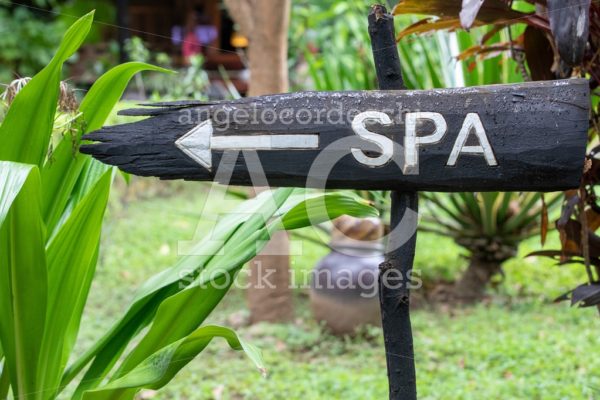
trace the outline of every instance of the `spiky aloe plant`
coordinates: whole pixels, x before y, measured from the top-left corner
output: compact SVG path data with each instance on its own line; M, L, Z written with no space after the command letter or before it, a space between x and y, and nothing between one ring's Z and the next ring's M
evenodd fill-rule
M547 210L556 206L562 197L558 194L549 194L544 197L541 193L490 192L488 193L453 193L449 194L423 193L422 195L426 200L421 229L453 238L457 244L467 250L469 263L465 271L455 284L452 295L458 299L469 302L481 299L490 280L501 271L503 263L516 255L519 243L528 238L541 232L544 238L547 230Z

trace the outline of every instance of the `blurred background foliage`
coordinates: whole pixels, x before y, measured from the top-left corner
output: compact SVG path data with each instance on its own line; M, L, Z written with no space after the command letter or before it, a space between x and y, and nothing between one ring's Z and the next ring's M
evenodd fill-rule
M584 282L597 283L597 278L577 265L596 262L585 257L582 236L575 237L584 216L595 229L600 226L591 200L598 175L597 162L591 157L594 167L583 191L571 192L564 203L562 195L547 195L512 193L489 193L423 194L423 233L419 234L415 267L424 281L424 290L415 292L415 304L420 308L415 314L416 348L426 349L420 356L419 391L427 398L496 398L594 398L599 394L598 362L587 355L593 353L598 324L590 321L591 310L576 314L564 307L548 305L556 297ZM361 333L354 338L331 338L310 316L305 288L294 291L299 312L295 323L241 328L241 332L256 339L266 352L271 379L260 381L240 357L226 352L225 346L208 349L207 363L194 365L165 390L168 396L197 396L201 398L276 398L283 390L314 398L354 398L383 397L387 389L379 373L385 365L378 327ZM81 335L76 351L79 355L106 329L140 283L177 259L177 240L208 229L207 221L198 221L197 208L208 200L206 184L185 185L133 178L129 186L119 180L110 200L98 270L90 298L90 310L84 316ZM517 19L509 28L481 20L468 32L460 29L459 2L454 2L452 29L418 25L424 15L403 14L396 17L400 56L407 88L422 89L520 82L531 77L534 56L524 60L526 25ZM289 60L292 90L360 90L377 88L365 16L371 2L364 0L294 0L289 36ZM47 11L38 11L0 0L0 82L8 82L16 76L30 76L48 62L66 26L90 7L96 7L98 21L114 21L114 8L105 1L84 2L36 1L32 4ZM207 98L207 79L203 74L201 58L174 78L166 75L134 82L129 98L151 95L151 99ZM472 309L456 310L447 307L457 284L474 259L494 259L494 273L481 283L474 299L480 303ZM319 234L304 229L292 238L302 242L303 254L292 258L296 280L301 282L328 249L302 239L309 236L319 240ZM244 325L243 293L235 289L208 322ZM128 49L130 58L169 67L170 61L164 54L148 52L143 41L133 36ZM113 43L107 42L110 57L92 66L100 73L119 58ZM568 232L553 229L562 204L562 217L580 223ZM384 193L362 193L385 212L388 206ZM552 258L524 258L542 247L541 232ZM93 43L103 42L105 25L94 24L90 36ZM527 1L514 1L513 9L532 13L536 8ZM410 2L416 7L432 3L443 7L451 2ZM584 66L599 58L593 52L584 59ZM113 113L107 124L125 121ZM207 204L218 215L221 204ZM132 103L124 100L116 108L129 108ZM583 69L570 67L565 70L579 74ZM591 130L590 139L597 139L597 130ZM590 18L598 16L595 3ZM401 34L408 27L416 34ZM575 253L564 253L567 244Z
M109 0L95 0L87 1L35 0L23 3L6 0L0 0L0 59L0 82L6 83L18 77L32 76L49 62L52 56L52 51L59 43L63 33L73 22L75 18L86 13L91 9L95 9L98 21L114 21L116 13L114 5ZM115 43L111 41L105 44L107 25L94 24L91 29L86 44L98 44L102 43L108 47L112 55L109 60L101 59L93 66L96 77L106 71L118 61ZM75 54L71 60L76 60L79 55Z
M521 82L529 73L523 70L523 60L515 55L523 52L522 40L526 30L526 24L515 24L508 30L475 21L475 27L469 32L457 28L461 23L455 15L451 31L425 25L422 16L414 15L421 3L408 1L409 13L397 12L396 22L399 35L399 49L407 88L421 89ZM376 80L364 14L370 3L362 0L338 1L295 0L293 5L289 36L289 60L293 90L359 90L376 88ZM424 193L423 228L453 240L465 249L460 253L471 258L497 259L499 264L518 253L518 244L532 235L553 228L546 215L558 203L555 196L543 206L540 196L515 193L481 195L470 193L432 195ZM0 0L0 28L4 33L0 46L0 81L7 82L16 75L29 75L50 59L50 49L58 42L61 32L73 16L92 6L97 8L97 21L115 21L115 9L111 2L102 0L92 2L70 1L36 1L26 7L4 0ZM201 57L177 75L155 74L143 82L137 76L129 93L130 99L148 96L153 100L169 100L186 98L207 99L209 84ZM130 59L171 67L168 54L151 52L140 38L133 36L127 42L126 49ZM445 263L440 279L456 281L466 265L459 258ZM93 24L88 43L99 43L111 38L105 31L110 27L104 22ZM385 192L362 192L361 196L371 199L384 216L389 206ZM534 9L527 1L519 1L512 6L517 10L530 12ZM439 266L431 265L426 273L433 278ZM100 72L110 61L104 60L95 66ZM230 98L239 97L233 89L229 94ZM33 51L19 51L22 46ZM444 7L444 2L433 3ZM113 51L112 60L118 55Z
M47 15L38 16L28 9L19 6L12 10L2 5L0 11L0 34L2 38L0 42L0 81L6 83L14 79L14 71L18 71L21 76L31 76L47 64L52 56L53 49L60 39L62 31L57 27L58 23ZM23 47L32 51L22 51Z

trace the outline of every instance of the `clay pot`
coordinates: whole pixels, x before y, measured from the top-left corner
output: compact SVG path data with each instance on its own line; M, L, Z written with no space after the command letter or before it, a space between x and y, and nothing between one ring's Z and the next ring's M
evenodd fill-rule
M344 216L334 220L334 230L330 244L332 251L318 262L313 271L310 292L310 304L315 318L323 323L332 333L341 335L354 333L361 325L381 325L380 317L377 280L379 264L384 261L383 246L380 240L383 233L383 225L379 219L360 219Z

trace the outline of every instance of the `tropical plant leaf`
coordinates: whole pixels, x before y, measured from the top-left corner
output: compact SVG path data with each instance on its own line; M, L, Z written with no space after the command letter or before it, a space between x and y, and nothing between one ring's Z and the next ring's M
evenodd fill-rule
M423 49L423 53L425 61L425 67L427 68L428 74L432 82L432 87L437 88L444 87L441 77L438 73L436 73L437 69L434 60L432 59L431 52L428 51L425 42L422 38L418 38L419 43Z
M62 137L52 156L45 161L56 111L62 65L80 46L89 30L93 17L92 12L77 21L66 33L56 54L48 66L33 78L15 98L0 129L0 159L16 159L43 166L41 174L33 165L22 167L22 175L26 177L21 190L28 195L15 194L13 190L19 182L11 182L11 175L20 164L1 162L0 180L4 179L0 187L1 205L6 207L6 224L0 223L0 262L0 311L4 317L0 335L3 343L7 343L6 358L0 380L0 398L7 397L9 376L15 398L52 398L58 389L63 370L73 346L97 261L100 231L112 176L110 168L76 152L81 134L99 128L121 96L128 82L135 73L145 70L167 71L161 68L141 63L128 63L115 68L103 75L91 88L80 107L81 115L73 123L73 128ZM37 247L36 230L31 226L37 216L42 245ZM23 210L21 196L27 196L27 215ZM26 275L29 281L27 289L22 288ZM25 232L29 235L29 244L24 242ZM44 222L49 231L44 235ZM33 257L42 258L33 263Z
M580 200L579 196L575 190L565 192L565 201L563 205L560 217L557 222L557 226L559 229L567 223L575 211L576 207Z
M495 38L498 33L502 30L506 28L506 26L502 24L497 24L492 26L491 26L489 30L481 37L480 42L479 44L483 45Z
M447 30L452 31L460 28L460 21L458 18L448 17L437 18L427 17L407 27L398 33L395 40L399 41L405 37L414 34L423 34L441 30Z
M91 161L90 157L79 153L75 151L82 134L98 129L102 126L112 110L121 97L132 77L137 73L150 70L161 72L171 72L162 68L139 62L130 62L116 67L103 74L92 86L86 95L80 106L82 120L75 134L67 134L62 138L53 154L52 158L47 161L42 172L42 178L46 200L44 210L45 220L51 233L63 216L69 200L79 201L85 194L110 167ZM79 183L76 190L76 184L81 175L83 182ZM74 189L76 191L74 200L72 197Z
M480 207L481 213L482 227L484 232L486 236L491 237L498 229L496 208L495 205L499 195L497 192L486 192L481 194L482 201Z
M543 247L546 241L548 229L549 224L548 209L545 199L545 197L542 193L541 198L542 204L542 208L540 214L541 215L540 232L541 246Z
M122 352L127 342L139 331L139 327L145 326L151 321L159 305L164 299L178 291L178 282L184 279L194 271L203 267L213 255L219 253L223 245L244 222L238 216L246 212L251 214L264 206L266 197L269 193L265 192L247 202L219 221L212 233L191 249L190 255L179 259L176 265L152 277L141 286L127 312L112 328L68 369L63 379L63 384L67 383L96 356L93 364L85 375L90 379L94 379L111 365L111 356L116 363L116 358ZM87 383L88 387L91 387L91 383Z
M41 216L41 188L39 172L37 166L4 161L0 161L0 316L0 338L5 356L4 367L8 372L14 396L20 399L34 399L39 389L37 374L46 314L47 288L47 279L45 245L45 234Z
M518 203L519 207L515 209L514 213L509 217L505 223L505 229L508 231L517 231L529 227L532 223L536 226L536 219L538 216L537 210L533 207L541 203L541 194L537 193L528 193L526 194L521 194Z
M600 283L587 283L579 286L573 290L571 300L571 305L578 305L581 307L588 307L600 304Z
M595 306L600 304L600 283L597 282L593 283L585 283L580 285L556 298L553 302L557 302L571 300L571 306L579 305L579 307L588 307Z
M464 0L462 3L456 0L400 0L391 13L395 15L410 14L418 14L438 16L442 18L449 17L455 19L458 24L456 28L462 27L459 14L463 20L465 29L469 29L477 21L488 24L491 23L497 23L508 20L521 18L525 17L529 14L519 12L510 8L507 3L501 0L487 0L482 4L478 4L482 0Z
M591 231L596 231L599 227L600 229L600 213L595 209L591 207L590 208L586 210L586 217L588 228Z
M258 254L271 237L271 233L266 227L257 230L236 246L226 250L226 254L214 256L204 269L198 274L198 278L185 289L163 301L159 307L152 325L149 331L135 348L127 357L115 375L117 378L129 372L147 357L158 349L184 337L198 327L210 314L223 298L235 280L239 271L244 265Z
M349 192L331 192L320 195L312 196L303 201L298 203L292 208L284 213L281 219L284 229L291 230L317 224L334 219L344 214L359 218L374 217L379 217L378 211L373 207L368 202Z
M124 318L101 343L73 366L66 375L69 379L92 358L96 357L76 393L76 397L97 386L110 369L131 338L152 319L152 324L149 330L127 357L113 376L113 380L123 377L136 368L145 359L158 350L185 337L198 328L226 293L242 266L257 254L267 242L273 232L282 228L285 215L282 209L293 210L290 219L295 227L301 227L300 219L307 224L313 222L306 218L298 218L293 215L304 215L303 207L298 205L305 200L296 195L289 199L296 189L279 189L271 195L267 192L260 195L258 203L255 198L251 208L258 213L247 218L247 209L243 216L238 214L226 221L225 229L218 226L215 230L218 236L212 235L197 248L198 254L187 257L173 269L150 280L138 294L137 299ZM328 196L331 208L336 209L335 197ZM365 213L364 201L360 200L357 210ZM353 199L358 202L357 197L345 195L342 200ZM353 206L348 202L347 209L352 210ZM226 238L221 242L213 239ZM181 269L185 264L189 270ZM264 225L273 217L268 226ZM321 204L326 200L320 199Z
M175 267L150 279L141 289L129 310L110 331L67 370L63 379L63 385L67 383L94 358L93 362L84 376L75 394L75 398L80 397L84 391L98 386L102 378L106 376L131 339L145 326L155 319L150 330L121 366L120 374L126 373L151 354L161 348L180 339L198 327L226 292L229 285L219 286L221 290L216 290L215 285L209 285L205 288L190 287L190 283L195 279L201 282L208 276L197 277L202 270L209 267L211 262L219 264L220 268L239 268L262 248L256 244L257 236L262 237L263 246L270 235L266 229L261 229L277 210L295 190L285 188L272 193L266 192L240 207L239 212L219 222L213 233L192 250L192 255L182 258ZM189 313L181 313L182 305L188 303L188 298L193 298L195 302ZM231 278L236 273L225 271L219 271ZM225 253L224 248L236 247ZM223 279L221 274L214 279ZM173 318L182 320L173 322Z
M42 166L45 160L53 128L58 98L62 67L63 63L78 49L89 31L93 20L93 11L75 22L66 33L56 54L47 66L35 76L31 80L15 97L0 127L0 160L14 161Z
M89 157L76 151L77 145L77 140L74 135L67 133L62 138L54 150L52 155L43 166L41 173L42 184L44 189L43 210L43 216L50 237L52 235L65 210L66 205L76 184L84 165L84 160Z
M462 5L457 1L435 0L401 0L393 9L394 15L409 14L420 14L434 16L422 20L402 30L397 36L398 41L409 34L418 33L423 33L440 30L446 30L453 31L461 28L468 29L479 26L492 25L490 36L484 36L481 43L482 45L503 27L518 23L522 23L549 31L548 20L534 13L525 13L512 9L507 1L499 0L487 0L479 5L480 0L464 0Z
M462 27L467 30L472 26L480 10L483 5L485 0L462 0L462 8L459 14Z
M10 380L9 371L7 367L3 367L3 369L0 373L0 398L4 399L7 398L10 390Z
M590 10L591 0L548 0L547 3L550 25L561 59L571 66L577 66L582 62L588 40L589 32Z
M95 270L95 263L100 237L103 216L105 211L112 180L112 173L108 170L73 211L47 246L48 282L49 286L46 329L40 356L40 387L58 390L63 369L67 362L79 329L79 322Z
M245 218L246 222L239 227L223 245L222 250L210 258L196 276L194 282L181 291L162 302L157 312L150 330L128 356L123 363L116 374L117 377L128 372L136 366L144 359L157 350L184 337L198 327L216 306L231 286L239 270L258 253L266 244L273 230L282 225L277 219L271 223L274 228L268 229L266 224L285 203L296 189L284 188L271 193L264 197L265 204L257 213ZM183 309L189 309L189 312L181 313Z
M516 46L509 43L495 43L497 44L485 45L476 45L469 48L461 52L457 57L457 59L462 61L475 56L478 56L480 60L487 58L495 57L509 50L523 50Z
M528 254L524 257L537 256L541 256L550 258L558 262L557 265L560 266L576 264L579 265L585 265L585 262L580 254L567 251L559 250L538 250L540 251L535 251ZM600 258L590 257L590 264L596 266L600 267Z
M555 59L553 44L549 39L545 31L536 27L528 26L525 31L523 41L524 49L527 62L533 80L551 80L555 78L555 75L552 71Z
M258 369L264 373L265 369L259 350L239 337L232 329L216 326L205 326L197 329L186 337L165 347L154 353L142 362L134 369L122 377L98 389L85 393L84 400L132 399L139 389L144 388L157 390L165 386L181 369L195 358L215 338L220 337L226 339L231 348L238 350L243 350Z
M570 218L567 223L561 226L557 226L561 243L561 247L565 257L575 255L582 256L582 235L581 222ZM589 257L594 258L600 258L600 237L592 232L588 230Z
M206 264L205 268L188 288L163 302L159 308L152 326L147 334L126 359L115 376L119 376L129 371L152 352L186 335L202 323L226 293L236 277L237 272L261 250L275 231L286 227L296 229L315 224L343 214L358 216L377 216L377 210L365 204L364 200L352 195L329 193L316 195L307 199L290 196L295 190L281 189L274 193L273 201L263 211L267 214L252 216L249 221L255 220L254 224L244 223L223 246L223 253L213 256ZM264 221L269 215L275 219L266 227ZM290 208L279 220L279 210ZM191 310L184 314L179 311L184 309ZM325 203L327 211L322 208Z
M144 71L153 71L167 73L174 73L174 71L141 62L129 62L117 66L108 71L99 78L90 89L81 104L80 109L83 114L86 126L85 133L100 129L114 107L121 97L131 78L138 73Z
M537 250L539 251L534 251L527 254L525 257L538 256L542 256L551 258L555 259L563 255L563 252L560 250Z

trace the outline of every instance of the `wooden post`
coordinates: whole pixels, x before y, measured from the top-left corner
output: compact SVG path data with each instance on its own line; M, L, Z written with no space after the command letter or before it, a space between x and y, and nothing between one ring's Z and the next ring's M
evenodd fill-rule
M410 317L408 284L415 253L417 222L417 218L407 218L403 220L406 211L418 212L418 193L393 191L391 195L391 233L387 243L386 260L380 265L379 292L389 385L389 400L409 400L416 399L416 377L412 334ZM405 90L396 42L393 18L382 5L374 5L369 15L369 30L379 86L379 90ZM402 230L396 230L402 220Z

